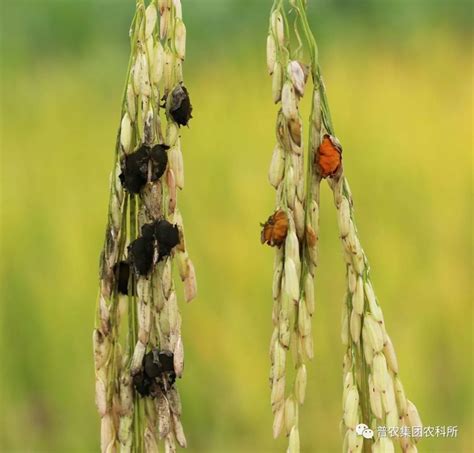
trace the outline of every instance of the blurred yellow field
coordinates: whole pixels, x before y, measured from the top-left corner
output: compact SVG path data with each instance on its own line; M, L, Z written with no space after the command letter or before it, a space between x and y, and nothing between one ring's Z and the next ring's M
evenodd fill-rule
M420 452L472 452L472 387L472 58L469 42L448 29L429 29L400 41L375 41L367 34L357 40L325 34L320 52L335 128L344 148L344 166L351 185L362 244L370 260L373 280L397 351L404 385L426 425L458 425L457 439L423 439ZM12 49L2 51L1 108L2 385L2 423L0 446L1 451L98 451L99 420L95 410L91 337L97 290L98 259L103 240L108 189L128 48L107 47L103 42L93 42L85 53L56 56L50 53L31 61L26 53L10 57ZM197 300L182 308L186 361L184 380L178 383L184 406L183 418L190 452L259 452L284 451L286 440L272 440L268 380L273 250L260 245L260 225L273 210L274 192L266 178L274 140L275 109L271 100L271 83L265 71L265 20L251 41L230 50L217 41L210 44L196 38L184 71L194 107L190 129L183 132L186 184L179 200L186 227L188 245L198 274L199 294ZM316 285L317 310L313 325L316 356L308 371L307 400L302 410L301 451L340 451L341 385L342 346L340 336L340 318L344 287L344 267L330 190L323 183L321 217L321 256Z

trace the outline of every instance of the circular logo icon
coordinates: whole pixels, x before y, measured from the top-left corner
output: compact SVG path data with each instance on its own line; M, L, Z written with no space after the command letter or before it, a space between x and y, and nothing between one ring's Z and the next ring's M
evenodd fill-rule
M357 425L355 430L358 435L362 436L366 439L372 439L374 435L374 432L365 424L362 423Z
M374 431L368 428L363 431L362 436L366 439L372 439L374 435Z
M361 423L356 426L355 430L358 435L362 435L363 431L369 428L368 427L366 424Z

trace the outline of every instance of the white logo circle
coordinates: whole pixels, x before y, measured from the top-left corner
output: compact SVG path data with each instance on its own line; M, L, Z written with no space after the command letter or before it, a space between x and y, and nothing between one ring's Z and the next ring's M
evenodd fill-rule
M357 425L355 430L358 435L362 436L366 439L372 439L374 435L374 432L365 424L362 423Z
M356 426L355 430L358 435L362 435L364 430L368 429L368 426L365 424L361 423Z
M374 435L374 434L373 430L367 428L363 431L362 436L366 439L372 439Z

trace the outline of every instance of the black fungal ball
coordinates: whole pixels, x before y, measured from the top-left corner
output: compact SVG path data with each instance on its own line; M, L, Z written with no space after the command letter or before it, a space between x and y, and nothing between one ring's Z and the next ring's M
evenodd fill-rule
M148 147L146 145L142 145L137 151L125 157L122 166L122 172L120 176L120 179L125 189L131 193L139 193L141 189L147 182L149 155Z
M167 151L170 147L162 143L150 147L144 144L130 155L126 156L122 164L122 172L119 177L124 188L131 193L139 193L142 188L148 181L148 177L149 163L151 163L151 171L150 177L151 181L156 181L162 176L166 169L168 161Z
M163 379L161 384L164 384L163 389L166 390L166 388L172 387L176 380L176 374L174 368L174 355L171 351L163 350L159 354L160 363L163 371L162 373Z
M128 286L130 271L130 267L128 263L124 261L121 261L114 266L114 271L116 276L117 288L118 292L125 295L128 295Z
M177 245L178 245L180 241L179 230L178 225L172 224L168 221L164 219L162 219L155 222L154 225L155 234L154 235L157 241L161 244L165 244L172 248Z
M164 219L161 219L149 224L143 225L141 232L143 237L156 240L158 243L158 253L159 251L158 261L162 260L164 257L169 256L173 248L180 243L180 235L178 226L171 223Z
M148 275L151 270L153 264L154 250L154 242L152 238L146 237L140 237L131 243L128 248L129 255L130 261L136 273L140 275L144 276Z
M152 147L149 151L149 156L151 163L151 180L156 181L162 176L166 169L168 161L168 156L166 151L169 149L169 146L162 144L157 144Z
M174 356L172 352L168 350L161 351L157 348L153 348L152 350L145 354L142 363L142 367L140 371L133 376L133 384L136 390L140 395L155 398L161 391L165 392L174 385L176 378L176 374L174 370Z
M158 349L155 348L144 356L143 363L144 370L146 375L151 378L156 378L162 373L163 369L159 359L159 354Z
M187 89L184 85L179 85L174 88L171 94L171 98L169 108L169 112L172 117L177 124L181 126L181 125L186 126L192 117L192 107Z
M171 351L165 350L159 352L159 361L161 365L163 372L173 372L174 374L174 355Z
M140 372L134 375L133 378L133 384L137 392L142 396L149 396L152 386L152 380L147 377L143 371L140 371Z
M162 219L155 222L155 237L158 243L159 259L160 260L165 257L170 255L171 251L174 247L180 243L180 239L179 230L178 226L172 224L166 220Z

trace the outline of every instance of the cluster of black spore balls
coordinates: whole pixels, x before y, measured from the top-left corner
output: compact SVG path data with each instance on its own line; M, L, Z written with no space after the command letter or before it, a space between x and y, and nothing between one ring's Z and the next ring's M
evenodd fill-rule
M177 124L181 126L186 126L192 117L192 106L190 100L189 93L184 85L180 84L181 85L176 86L172 92L171 91L169 106L169 112L172 117Z
M157 347L145 354L140 371L133 376L133 383L136 390L141 396L148 396L155 397L159 391L165 392L174 385L176 379L176 375L173 362L174 356L171 351L165 350L160 351Z
M126 156L122 163L122 172L119 177L124 188L130 193L136 194L140 192L141 188L147 183L150 167L150 181L156 181L162 176L166 169L168 161L167 151L169 146L162 144L157 144L151 147L143 143L138 149L131 154Z
M158 262L170 255L173 248L180 243L179 227L170 223L166 219L161 219L151 223L143 225L141 232L142 236L138 238L129 245L128 249L129 259L130 263L137 274L144 276L148 275L152 268L155 252L155 247L157 247L158 255Z

